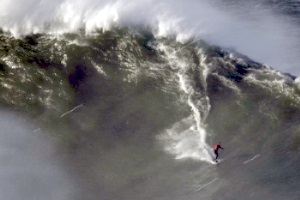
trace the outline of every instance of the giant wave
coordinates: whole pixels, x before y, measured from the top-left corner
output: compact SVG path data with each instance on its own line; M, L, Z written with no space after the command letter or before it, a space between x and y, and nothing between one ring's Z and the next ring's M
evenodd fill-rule
M58 199L237 199L243 195L243 199L297 199L299 182L299 124L300 85L297 76L298 46L297 28L281 14L276 14L264 4L245 4L237 7L233 4L222 4L218 1L192 1L188 3L168 1L132 1L128 3L121 1L35 1L21 2L15 1L2 1L0 24L2 31L0 37L0 60L1 94L0 101L3 108L25 113L28 120L39 126L32 133L40 132L47 136L50 142L57 150L57 155L47 159L56 163L64 161L64 171L56 167L52 176L63 173L67 183L71 185L60 192L55 182L44 188L46 196L34 192L33 184L18 184L18 193L13 195L7 191L2 199L11 199L16 196L28 198L52 199L51 190ZM211 145L222 140L226 151L220 153L224 160L219 166L213 165ZM44 183L44 177L30 171L37 177L35 181ZM11 162L12 170L19 169ZM39 157L47 156L41 151ZM72 179L66 170L71 171Z

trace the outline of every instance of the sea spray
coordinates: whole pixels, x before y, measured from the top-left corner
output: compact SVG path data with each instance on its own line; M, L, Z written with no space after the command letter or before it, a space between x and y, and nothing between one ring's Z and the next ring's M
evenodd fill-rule
M157 37L167 37L170 35L176 35L177 39L182 40L188 39L192 37L199 37L213 44L228 48L234 49L256 60L270 65L278 69L291 72L297 75L299 74L298 66L299 50L299 26L283 16L276 14L269 9L265 9L259 6L253 8L247 4L241 6L237 4L226 5L206 0L199 1L193 0L187 2L183 1L165 0L161 1L153 0L142 1L134 0L129 2L122 0L107 0L103 1L91 0L83 0L71 1L67 0L59 1L46 1L30 0L26 1L16 0L1 2L0 13L0 28L4 30L12 33L16 36L20 36L33 33L60 34L74 32L80 29L90 33L98 29L107 30L115 26L135 26L150 27Z
M190 117L177 123L170 129L166 131L165 136L164 134L159 138L166 142L166 150L175 155L177 159L187 158L191 158L208 162L211 162L211 150L206 141L206 133L204 121L208 115L210 108L209 98L206 93L206 77L209 72L208 67L204 64L205 58L200 50L197 52L199 54L200 65L198 66L188 61L188 58L180 56L180 52L184 50L184 47L176 51L173 47L169 47L161 43L158 48L166 54L165 58L169 63L170 67L175 70L175 73L177 77L179 87L182 92L182 96L190 108L192 112ZM195 88L195 82L189 73L191 71L199 71L194 68L203 68L201 73L199 73L203 81L202 87Z
M1 151L0 156L0 169L0 199L7 200L22 199L26 200L33 199L41 199L45 200L56 199L67 200L74 199L80 190L81 189L75 188L75 177L71 169L66 170L64 167L66 160L61 156L57 156L57 146L51 138L47 136L47 134L43 128L32 122L33 120L27 116L19 113L1 109L0 114L0 125L1 129L0 136L0 147Z

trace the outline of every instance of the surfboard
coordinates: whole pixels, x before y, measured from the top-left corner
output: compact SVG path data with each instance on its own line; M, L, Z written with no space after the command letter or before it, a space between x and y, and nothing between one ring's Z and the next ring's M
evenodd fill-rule
M213 162L214 160L215 164L219 164L223 162L225 160L223 159L217 159L217 160L213 158Z

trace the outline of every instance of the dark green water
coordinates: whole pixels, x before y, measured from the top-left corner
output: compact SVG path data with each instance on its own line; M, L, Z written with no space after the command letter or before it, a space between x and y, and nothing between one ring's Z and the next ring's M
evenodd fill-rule
M17 39L6 33L0 35L0 101L2 107L14 113L23 113L28 124L35 123L27 132L42 132L55 146L55 152L51 159L62 161L62 171L71 188L66 188L71 197L62 192L60 196L57 187L44 187L59 195L55 199L211 199L298 199L300 181L299 164L299 115L300 91L299 84L293 76L282 74L266 66L255 62L246 57L197 40L180 43L171 38L156 39L150 32L116 28L108 32L97 31L87 36L84 31L56 36L46 34L32 35ZM219 153L222 161L219 165L212 164L210 160L212 155L211 145L221 140L225 150ZM20 194L26 193L30 200L33 188L24 189L20 183ZM54 199L45 192L45 196L37 199ZM38 169L42 175L44 169ZM46 179L42 176L37 181Z

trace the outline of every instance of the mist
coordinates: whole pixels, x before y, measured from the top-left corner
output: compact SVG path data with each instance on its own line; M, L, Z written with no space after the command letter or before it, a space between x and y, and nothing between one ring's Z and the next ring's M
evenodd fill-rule
M45 200L56 199L65 200L74 199L74 190L75 185L71 178L71 175L64 169L62 161L56 153L55 146L42 130L28 119L12 112L0 110L0 115L0 170L0 200L14 200L19 199L30 200L34 199Z

